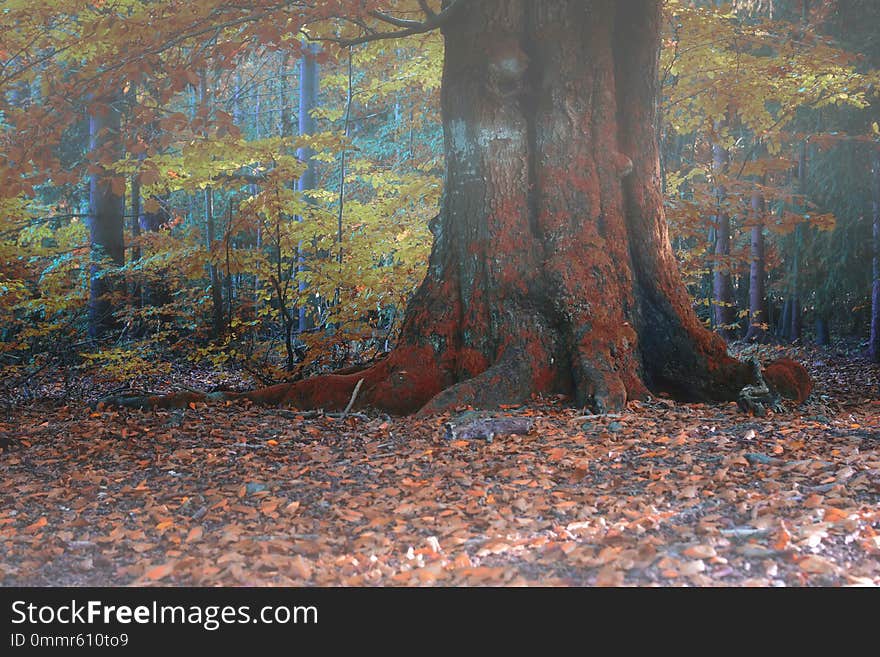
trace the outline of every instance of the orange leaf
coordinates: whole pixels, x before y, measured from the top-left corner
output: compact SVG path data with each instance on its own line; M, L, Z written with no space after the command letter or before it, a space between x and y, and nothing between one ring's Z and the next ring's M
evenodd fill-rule
M791 539L791 535L783 523L779 531L776 535L776 538L773 547L777 550L785 550L789 546Z
M147 571L143 576L152 581L156 581L165 578L173 572L175 563L170 562L155 567Z
M292 575L297 578L304 579L310 579L312 574L312 566L307 560L300 555L295 555L290 562L290 570Z
M716 552L713 546L707 545L695 545L687 548L683 551L683 554L693 559L707 559L716 556Z
M44 516L38 520L31 524L25 527L25 531L34 532L48 524L47 518Z
M828 522L833 522L845 519L847 518L849 514L847 511L834 507L827 507L825 510L824 520Z
M820 574L833 574L838 571L838 567L832 562L824 558L815 555L811 555L801 560L799 564L802 570L809 573Z
M610 565L606 565L598 573L596 581L596 585L602 587L618 587L622 585L624 581L625 573L622 571L617 569Z

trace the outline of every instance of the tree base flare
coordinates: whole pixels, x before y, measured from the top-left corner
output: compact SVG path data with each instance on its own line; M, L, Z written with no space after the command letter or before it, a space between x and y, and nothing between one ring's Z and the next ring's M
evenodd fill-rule
M526 402L533 394L550 393L555 391L530 388L523 374L524 370L508 366L489 368L477 377L442 388L441 384L448 378L440 372L424 366L419 370L401 367L401 359L392 357L358 373L338 375L331 374L289 384L280 384L242 393L227 392L201 393L188 391L166 395L109 397L101 401L103 405L143 409L168 408L184 408L192 404L245 400L258 405L289 407L301 410L322 409L326 411L337 411L369 408L397 415L434 415L469 407L493 410L506 405ZM717 395L703 401L737 401L748 410L755 410L755 400L764 407L773 400L781 397L802 403L812 390L812 381L804 367L791 359L783 358L769 364L763 371L757 365L751 378L735 390L729 386L718 386ZM621 410L621 404L597 409L602 413ZM353 399L354 391L360 382L361 390ZM656 391L671 392L675 395L681 389ZM740 363L744 369L751 369L750 364ZM689 394L683 400L695 401Z

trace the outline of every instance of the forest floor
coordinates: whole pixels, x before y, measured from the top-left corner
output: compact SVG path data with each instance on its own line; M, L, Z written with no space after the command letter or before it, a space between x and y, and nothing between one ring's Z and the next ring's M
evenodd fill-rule
M528 435L498 436L494 441L445 439L444 416L424 419L352 416L343 419L241 405L196 405L188 409L145 412L42 403L19 406L0 423L0 435L12 443L0 456L0 585L633 585L792 586L880 584L880 368L843 350L801 350L791 353L807 365L816 380L816 391L802 407L762 418L745 415L734 405L679 404L663 399L635 404L618 416L587 416L555 399L499 413L534 417L536 426Z

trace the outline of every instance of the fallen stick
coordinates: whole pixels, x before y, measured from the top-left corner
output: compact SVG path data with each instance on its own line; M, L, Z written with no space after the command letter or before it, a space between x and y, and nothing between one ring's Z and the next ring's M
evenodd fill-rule
M358 381L354 389L350 400L345 408L342 413L342 418L346 417L353 405L359 392L364 380L362 377Z

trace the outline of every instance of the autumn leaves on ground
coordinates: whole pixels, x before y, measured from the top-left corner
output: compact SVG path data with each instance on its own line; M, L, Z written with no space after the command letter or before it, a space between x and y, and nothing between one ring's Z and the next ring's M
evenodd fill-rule
M843 350L797 351L816 379L816 390L804 406L760 419L741 413L735 405L683 405L662 399L633 404L620 415L588 416L555 399L497 413L536 419L532 433L485 440L447 440L443 425L450 416L415 419L357 414L337 419L270 408L197 404L185 410L153 411L34 406L17 408L0 426L0 436L16 436L0 457L0 581L4 585L653 585L815 585L880 584L880 369Z

